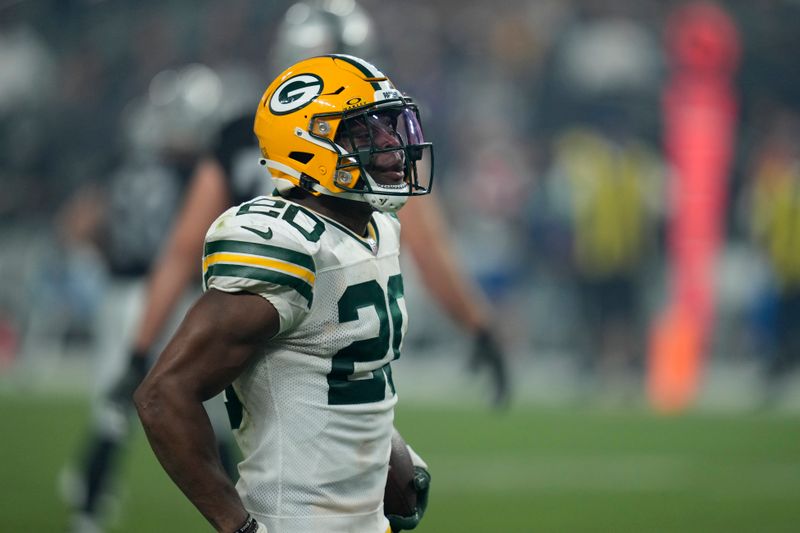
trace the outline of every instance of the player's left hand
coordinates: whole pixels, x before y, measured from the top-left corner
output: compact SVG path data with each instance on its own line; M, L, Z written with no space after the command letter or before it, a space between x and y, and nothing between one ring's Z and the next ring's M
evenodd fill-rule
M486 367L492 381L493 390L492 403L493 407L500 409L504 408L509 404L511 394L506 355L492 332L488 329L482 329L475 336L470 364L470 368L476 372Z
M422 519L427 508L431 477L427 469L420 466L414 466L415 473L413 482L417 495L417 503L415 511L412 515L405 517L394 515L387 515L391 528L394 533L405 530L411 530L417 527L417 526Z

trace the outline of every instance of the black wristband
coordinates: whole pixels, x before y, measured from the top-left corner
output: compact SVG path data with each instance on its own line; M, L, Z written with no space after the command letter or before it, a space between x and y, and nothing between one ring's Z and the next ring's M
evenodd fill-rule
M248 516L244 524L234 531L233 533L255 533L258 529L258 523L252 516L248 514Z

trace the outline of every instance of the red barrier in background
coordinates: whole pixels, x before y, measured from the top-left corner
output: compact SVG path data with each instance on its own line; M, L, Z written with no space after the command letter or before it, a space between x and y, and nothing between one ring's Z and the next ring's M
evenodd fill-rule
M734 146L738 112L733 80L739 58L739 37L732 20L723 9L715 4L700 2L683 6L673 13L667 23L666 46L672 72L663 93L664 146L666 158L671 167L669 201L671 217L668 226L669 296L665 310L654 326L651 335L647 384L649 400L656 409L665 412L679 411L689 406L696 396L705 362L715 314L714 279L715 262L724 236L724 215L727 202L728 179Z

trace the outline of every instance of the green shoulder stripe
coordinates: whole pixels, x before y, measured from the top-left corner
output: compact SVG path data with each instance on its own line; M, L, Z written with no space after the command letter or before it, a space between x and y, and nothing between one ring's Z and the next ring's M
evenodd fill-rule
M314 273L316 272L313 259L310 255L285 248L273 245L262 244L230 240L219 240L205 243L205 257L218 252L238 253L242 253L278 259L300 266L309 270Z
M295 277L275 271L255 267L225 264L216 264L209 267L206 273L204 282L208 285L208 279L213 276L241 278L262 281L283 286L287 286L293 289L306 299L309 308L313 300L313 289L311 285L305 281Z

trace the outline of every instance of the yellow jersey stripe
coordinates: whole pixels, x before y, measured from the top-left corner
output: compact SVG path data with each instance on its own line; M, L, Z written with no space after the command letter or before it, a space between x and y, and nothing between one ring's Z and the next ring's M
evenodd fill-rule
M204 276L210 266L221 263L243 264L256 266L292 275L301 279L312 285L315 283L315 275L312 271L294 264L266 257L224 252L218 252L205 257L203 261L203 270Z

